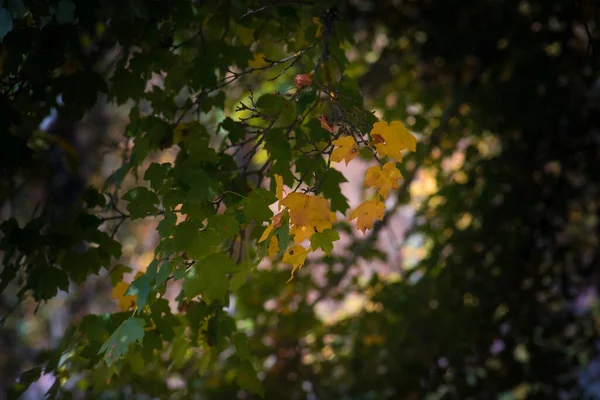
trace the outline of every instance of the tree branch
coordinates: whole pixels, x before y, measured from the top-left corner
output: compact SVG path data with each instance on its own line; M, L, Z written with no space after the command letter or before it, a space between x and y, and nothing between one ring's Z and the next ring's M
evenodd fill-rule
M365 238L354 242L347 247L352 250L352 254L344 259L342 270L319 291L319 296L309 305L312 307L329 295L330 291L337 287L347 274L352 266L355 265L364 252L372 247L376 241L379 233L386 225L401 205L398 200L391 209L386 212L382 221L378 221L373 228ZM443 133L446 129L451 118L456 115L460 106L481 75L482 68L480 65L479 68L466 85L455 88L450 102L444 111L441 118L440 124L433 130L428 143L422 145L429 150L437 146L441 139ZM413 169L409 170L397 192L399 196L407 191L415 178L419 167L415 166Z

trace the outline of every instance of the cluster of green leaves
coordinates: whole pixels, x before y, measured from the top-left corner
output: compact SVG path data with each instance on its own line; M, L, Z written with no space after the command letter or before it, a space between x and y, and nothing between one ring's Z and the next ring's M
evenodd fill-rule
M78 121L104 95L109 103L130 108L124 140L132 141L134 148L100 191L91 187L62 215L54 215L50 206L23 225L13 218L3 223L0 247L3 253L2 290L17 278L26 278L18 294L20 301L31 294L37 302L54 298L59 290L68 291L70 283L83 284L90 275L109 274L123 312L88 316L70 328L57 350L38 360L44 367L33 370L58 377L50 392L55 398L70 391L63 383L79 373L78 389L98 394L118 390L127 382L136 392L166 397L171 390L159 377L165 368L183 375L208 369L229 346L235 348L235 378L240 387L256 393L262 392L245 335L226 312L231 296L243 286L266 254L266 246L253 247L272 214L269 207L275 200L275 193L262 187L264 179L278 175L288 187L324 196L333 211L345 212L349 206L338 185L346 179L323 158L332 152L334 136L315 117L331 113L331 121L359 131L375 122L373 115L363 110L358 87L343 76L347 61L340 44L353 38L328 2L311 7L281 6L252 10L250 2L152 2L102 3L62 0L55 4L15 3L3 10L13 27L3 34L0 54L2 95L2 143L8 145L6 173L24 174L45 162L32 148L32 139L40 136L40 123L54 110L59 120ZM152 262L128 285L121 281L130 268L119 263L121 246L114 236L124 220L157 217L159 240ZM226 89L237 81L265 80L267 74L281 89L256 96L250 89L248 102L239 104L240 119L223 116L239 99L226 97ZM314 246L330 251L338 235L330 230L315 235ZM42 144L39 153L57 148L76 153L73 145L60 138ZM157 152L176 147L176 160L167 163L147 162ZM165 296L168 285L179 285L178 310L175 314ZM128 175L143 180L120 196L119 191ZM310 72L310 77L290 91L291 78L299 72ZM32 380L30 371L23 374L13 393L21 393ZM104 55L117 48L116 64L106 68ZM260 150L268 152L267 161L257 162L256 155ZM283 247L289 240L286 231L278 232ZM182 393L192 391L196 383L191 379ZM219 122L216 129L208 126L215 117Z

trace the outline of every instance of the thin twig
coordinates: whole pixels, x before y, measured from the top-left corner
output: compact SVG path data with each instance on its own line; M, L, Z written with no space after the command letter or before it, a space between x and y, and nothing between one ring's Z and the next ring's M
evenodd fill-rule
M268 8L276 6L289 5L313 5L313 1L291 0L281 0L283 1L278 1L271 4L266 5L253 10L248 8L247 12L242 15L241 18L245 18L246 17L260 12Z

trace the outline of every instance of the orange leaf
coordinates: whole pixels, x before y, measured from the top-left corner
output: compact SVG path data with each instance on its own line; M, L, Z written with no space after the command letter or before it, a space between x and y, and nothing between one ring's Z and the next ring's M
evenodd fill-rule
M383 137L381 135L377 134L372 134L372 143L375 145L380 143L384 143L385 141Z
M333 133L334 128L327 120L325 115L321 115L319 118L321 125L321 127L325 129L331 133Z
M299 74L294 77L294 83L297 89L301 89L304 87L312 86L313 82L312 80L312 76L309 74Z
M274 222L272 223L275 229L281 226L283 221L284 213L284 211L283 211L279 213L270 218Z

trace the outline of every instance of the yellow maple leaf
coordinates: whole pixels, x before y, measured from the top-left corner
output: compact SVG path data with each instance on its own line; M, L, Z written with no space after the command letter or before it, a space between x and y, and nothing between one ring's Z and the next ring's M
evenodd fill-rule
M270 242L268 248L268 253L271 258L279 251L278 239L277 236L273 236L272 238L271 236Z
M326 229L330 229L337 220L337 218L335 212L331 212L329 213L329 217L327 220L321 219L323 220L316 220L314 226L314 230L315 228L318 232L322 232Z
M276 185L276 196L279 201L281 201L283 198L283 178L281 175L275 174L274 177L275 177Z
M237 25L237 36L239 40L243 45L248 47L249 46L254 42L254 31L241 25Z
M300 268L304 264L307 254L307 249L299 245L295 245L286 252L283 257L282 261L286 263L292 264L292 269L291 276L288 282L292 280L294 275L294 272Z
M312 228L308 226L301 226L295 225L290 228L289 234L294 236L294 242L296 245L300 244L306 239L310 239L314 233L314 228Z
M248 61L248 65L255 70L263 67L267 64L266 63L264 59L264 54L260 53L255 53L253 59ZM259 71L254 71L255 75Z
M351 212L349 220L357 219L357 229L364 233L368 229L372 229L375 220L379 220L382 221L385 213L385 204L378 199L368 200L359 205L356 209Z
M383 167L375 166L369 168L366 172L366 176L364 182L365 187L379 187L378 193L383 199L387 198L391 189L398 189L398 181L402 177L401 173L397 168L394 162L387 162Z
M259 243L264 242L262 241L266 240L273 230L281 226L283 221L284 213L286 211L283 211L279 213L270 218L272 222L273 223L269 224L263 233L258 242Z
M178 124L175 128L173 132L173 143L179 143L183 141L192 131L194 127L194 125L198 125L198 121L190 121L192 122L187 122Z
M328 200L320 196L312 196L301 193L290 193L279 203L289 210L290 220L293 225L289 233L294 235L295 243L298 244L305 240L310 238L315 231L321 232L326 229L332 227L330 206Z
M135 306L137 299L137 295L132 295L126 296L124 295L130 286L130 284L122 281L116 284L112 291L112 298L117 300L120 308L123 311L127 311L130 307Z
M258 242L259 243L260 243L266 240L269 236L274 228L274 224L271 224L267 226L267 227L260 238Z
M285 198L280 201L280 204L285 207L289 210L291 222L296 225L310 225L310 217L307 211L307 205L309 196L303 193L289 193Z
M315 223L319 221L329 221L330 215L330 208L328 200L320 196L308 196L307 206L308 212L313 223L311 226L315 226Z
M316 220L314 224L314 229L319 232L323 232L324 230L332 228L332 224L331 221L327 220Z
M401 151L405 149L412 151L416 151L416 139L400 121L393 121L389 124L384 121L379 121L374 124L370 133L376 148L377 152L380 156L387 156L394 160L399 162L402 161L402 156Z
M336 162L340 162L344 159L346 166L353 159L358 155L359 148L352 136L346 136L335 140L331 143L336 147L333 151L330 157L331 161Z

